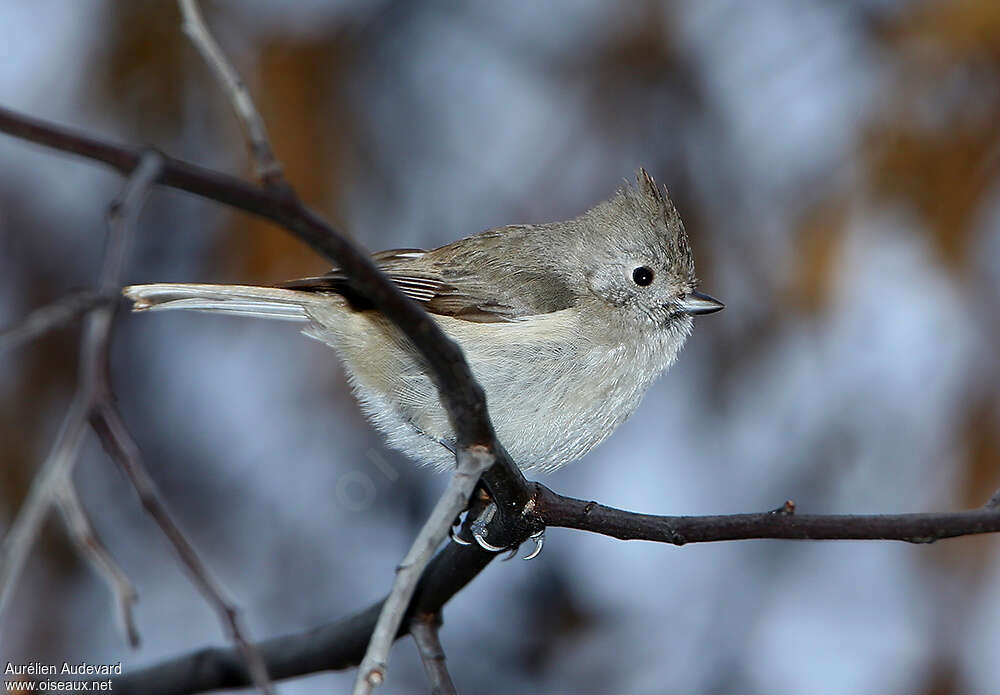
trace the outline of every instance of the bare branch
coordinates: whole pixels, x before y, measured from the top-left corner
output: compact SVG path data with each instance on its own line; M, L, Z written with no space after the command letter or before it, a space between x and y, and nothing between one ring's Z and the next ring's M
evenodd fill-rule
M98 537L80 501L75 488L71 480L66 480L65 484L58 486L56 493L61 511L67 526L80 554L89 562L103 579L109 588L115 601L117 622L128 644L134 648L139 645L140 639L134 620L132 608L138 597L135 587Z
M115 305L106 303L93 309L88 315L82 330L79 373L77 389L52 450L33 480L27 496L0 547L0 617L2 615L24 563L60 487L67 484L81 444L88 416L100 393ZM124 188L119 202L115 205L103 264L98 282L99 292L102 298L117 292L131 229L150 187L160 173L161 157L154 153L147 153L137 163Z
M244 658L255 685L264 693L273 693L266 665L260 654L250 641L239 610L212 576L195 549L174 521L162 499L154 482L142 464L138 447L112 401L104 399L93 411L92 423L109 455L117 462L132 484L143 506L162 531L200 592L216 612L228 635Z
M432 695L457 695L455 687L447 670L445 653L439 639L440 618L438 614L415 615L410 624L410 633L414 640L421 658L431 689Z
M882 515L807 515L786 513L783 509L760 513L710 516L660 516L634 513L560 495L535 482L536 491L534 511L547 527L563 527L592 532L624 540L643 540L681 545L688 543L754 539L853 540L894 540L915 543L930 543L941 539L969 535L1000 532L1000 508L983 508L959 512Z
M196 0L178 0L184 18L183 29L212 70L231 103L244 131L256 172L256 178L269 187L287 188L281 164L275 156L269 140L264 122L257 110L244 83L210 33L199 10Z
M17 324L0 331L0 351L13 348L72 322L107 300L96 293L89 291L79 291L67 295L32 312Z
M365 695L384 682L390 649L397 636L418 581L434 552L447 537L455 519L465 507L482 473L494 464L494 456L481 446L458 451L457 468L445 490L403 561L397 568L395 581L391 591L384 603L354 685L354 695Z
M715 516L673 517L637 514L559 495L534 482L534 511L551 526L573 528L624 539L638 539L675 544L747 539L894 540L917 543L967 535L1000 532L1000 508L978 509L958 512L890 515L800 515L788 513L787 503L778 509L759 513ZM274 677L281 679L323 670L349 668L361 660L363 647L373 628L381 603L351 617L304 633L284 636L264 642L260 648ZM213 649L182 656L115 681L115 690L129 692L168 695L247 685L246 675L236 670L232 650ZM438 553L422 577L408 615L434 614L496 556L474 546L447 545ZM412 631L413 621L403 627Z
M258 645L272 677L279 680L325 670L340 670L356 666L362 659L381 610L381 601L347 618L301 633L268 639ZM113 691L125 695L172 695L242 687L252 684L239 653L231 648L207 648L172 659L113 680ZM465 547L450 542L435 556L422 577L412 601L409 615L438 613L446 602L498 556L494 553L486 552L474 544ZM411 621L405 621L399 637L410 627Z

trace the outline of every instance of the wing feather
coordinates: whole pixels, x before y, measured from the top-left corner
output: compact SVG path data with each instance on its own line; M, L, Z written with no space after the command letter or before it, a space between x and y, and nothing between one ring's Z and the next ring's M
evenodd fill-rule
M457 318L472 322L511 322L530 315L549 313L572 305L572 295L565 283L547 273L538 272L530 274L513 270L496 247L504 235L498 230L491 231L430 251L410 248L386 250L372 255L373 261L407 297L422 304L430 313ZM359 295L340 271L334 269L326 274L285 283L281 287L302 291L335 293L345 297L357 310L371 309L371 305ZM456 268L475 268L475 273L456 272ZM530 226L506 228L517 231L530 230Z

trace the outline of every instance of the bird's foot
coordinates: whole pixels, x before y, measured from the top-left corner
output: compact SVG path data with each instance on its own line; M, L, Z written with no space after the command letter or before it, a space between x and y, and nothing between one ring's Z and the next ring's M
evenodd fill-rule
M509 561L517 552L518 546L507 548L491 544L486 538L488 525L493 519L497 512L497 507L495 503L489 502L470 525L470 530L475 541L481 548L490 552L500 552L507 549L511 553L504 559ZM529 537L534 543L534 549L522 559L529 560L533 559L541 553L544 543L544 528ZM463 539L460 534L461 521L458 517L451 531L451 540L460 545L471 545L471 541Z

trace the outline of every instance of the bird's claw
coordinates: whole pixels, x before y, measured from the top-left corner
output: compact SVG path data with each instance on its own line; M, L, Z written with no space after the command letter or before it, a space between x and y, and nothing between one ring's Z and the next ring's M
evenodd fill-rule
M477 530L473 535L478 545L485 550L492 552L499 552L504 550L505 548L501 546L495 546L486 541L483 533Z
M534 549L522 559L527 560L531 560L537 557L541 553L544 543L544 537L545 529L543 528L529 537L535 544Z
M457 525L453 525L449 532L450 538L453 542L457 544L462 546L466 546L471 545L471 542L466 540L462 538L456 530L457 527L460 531L460 524L455 524Z
M490 502L472 523L470 527L473 537L479 546L484 549L491 552L501 552L504 548L490 544L486 539L487 526L491 522L497 511L496 503Z
M495 546L485 540L486 534L486 527L492 519L496 512L496 505L490 502L470 526L470 530L476 543L485 550L492 552L498 552L504 549L503 547ZM461 524L458 518L450 531L450 536L452 541L460 545L465 546L471 545L472 541L465 540L456 531L456 527L460 528Z
M482 548L490 552L500 552L508 548L493 545L486 540L487 527L497 512L496 504L491 502L483 510L470 526L474 540ZM530 536L535 545L534 549L522 559L527 560L535 559L541 552L544 544L544 528ZM464 540L455 530L454 525L450 533L452 541L463 546L471 545L471 541ZM504 560L512 559L517 552L518 547L509 548L509 555Z

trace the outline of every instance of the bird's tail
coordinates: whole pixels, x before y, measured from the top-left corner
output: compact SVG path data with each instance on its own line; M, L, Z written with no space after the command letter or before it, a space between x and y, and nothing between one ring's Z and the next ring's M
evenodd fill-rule
M177 309L295 321L308 321L307 307L322 301L322 296L289 289L232 285L159 283L155 284L127 286L123 290L123 294L134 302L133 311L151 310L155 311Z

